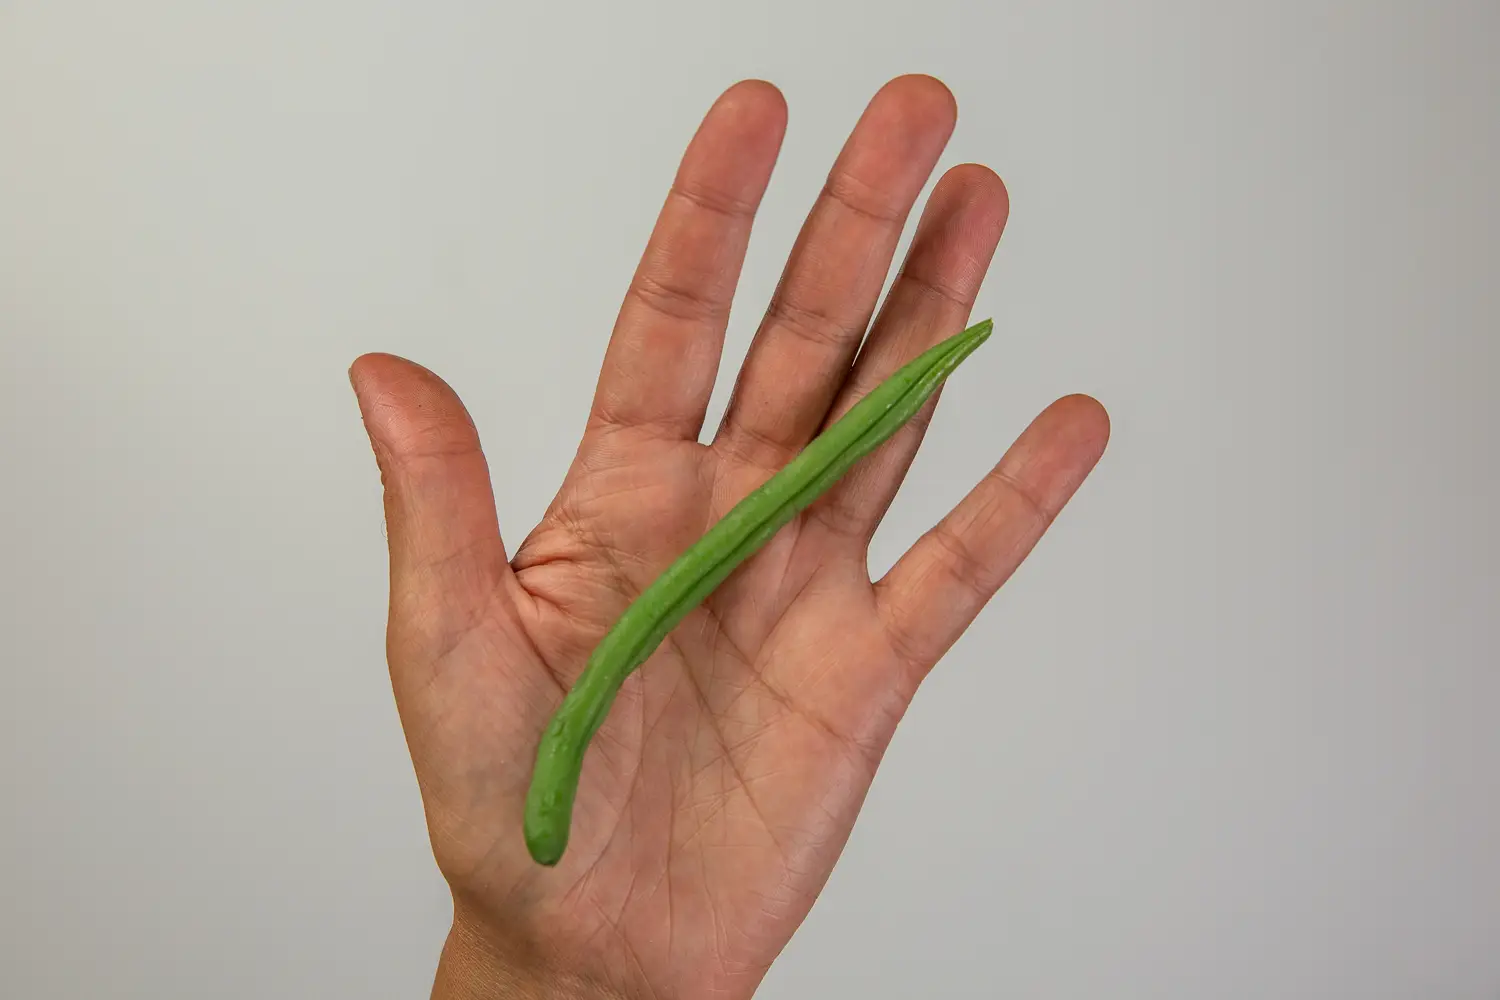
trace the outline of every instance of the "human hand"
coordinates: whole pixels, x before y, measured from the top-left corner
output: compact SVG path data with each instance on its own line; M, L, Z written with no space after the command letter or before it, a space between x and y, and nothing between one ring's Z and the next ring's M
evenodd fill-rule
M1043 411L975 490L875 583L868 578L867 545L915 454L937 399L740 568L627 680L585 760L567 853L554 869L532 862L522 836L522 811L539 735L596 643L635 596L710 525L897 366L964 325L1007 218L1007 192L992 171L970 164L949 170L930 196L900 274L874 323L870 322L905 220L955 125L953 97L934 79L914 75L889 82L870 103L840 155L797 242L711 445L698 443L751 224L785 131L785 105L775 88L756 80L735 85L715 103L690 144L614 328L579 451L543 521L508 557L497 524L488 468L475 430L457 396L431 372L389 355L364 355L350 372L383 478L390 553L389 668L438 863L454 894L454 920L433 996L749 997L807 912L842 849L883 752L918 684L1033 546L1103 452L1109 420L1093 399L1067 396Z

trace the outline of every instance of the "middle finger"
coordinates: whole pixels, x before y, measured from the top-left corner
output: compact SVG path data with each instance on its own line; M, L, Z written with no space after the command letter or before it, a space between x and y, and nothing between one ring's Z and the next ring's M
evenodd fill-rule
M929 76L910 75L889 82L871 100L841 152L797 240L777 290L749 350L714 445L720 453L761 468L778 469L806 444L822 423L863 336L888 272L905 220L951 134L957 114L952 95L943 84Z

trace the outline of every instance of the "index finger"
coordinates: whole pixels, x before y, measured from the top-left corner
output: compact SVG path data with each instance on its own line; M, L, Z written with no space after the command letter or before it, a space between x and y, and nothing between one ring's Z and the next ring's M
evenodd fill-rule
M767 186L786 126L786 104L772 84L751 80L731 86L712 106L689 144L629 289L607 349L589 420L589 434L612 428L642 429L656 435L697 440L718 370L729 310L746 251L753 218Z

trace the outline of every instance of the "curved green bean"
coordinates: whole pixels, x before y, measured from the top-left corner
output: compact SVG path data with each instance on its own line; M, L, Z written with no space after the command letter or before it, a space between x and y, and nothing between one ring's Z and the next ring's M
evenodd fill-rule
M780 529L911 418L959 364L988 338L994 325L986 319L941 342L895 372L810 443L779 472L735 506L638 596L594 649L587 664L542 735L525 806L524 837L531 856L542 865L556 865L568 842L574 800L586 747L602 723L624 679L644 661L683 618Z

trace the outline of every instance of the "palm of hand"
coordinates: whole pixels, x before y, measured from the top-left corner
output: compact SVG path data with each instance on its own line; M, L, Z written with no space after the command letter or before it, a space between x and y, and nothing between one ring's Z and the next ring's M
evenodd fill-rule
M1005 217L1004 189L987 170L957 167L935 190L896 287L851 367L904 217L951 128L951 100L937 82L914 76L888 84L862 118L805 230L712 445L697 442L744 238L780 138L781 100L766 84L740 84L717 103L692 144L612 337L593 411L574 465L542 523L508 558L496 524L486 462L460 402L434 375L391 356L363 357L352 373L386 486L392 565L389 649L392 677L439 864L454 890L456 915L451 948L485 952L493 982L648 996L749 995L811 905L841 850L885 746L921 678L1026 553L1098 457L1108 427L1096 403L1076 396L1049 407L976 490L877 584L866 573L866 546L921 438L933 405L745 564L630 677L588 752L567 853L554 870L531 863L521 836L521 814L537 737L594 645L629 603L717 518L779 467L821 427L912 354L962 326ZM447 956L449 989L485 961Z

